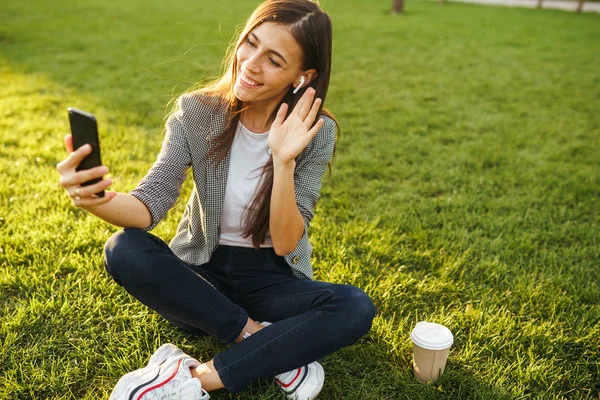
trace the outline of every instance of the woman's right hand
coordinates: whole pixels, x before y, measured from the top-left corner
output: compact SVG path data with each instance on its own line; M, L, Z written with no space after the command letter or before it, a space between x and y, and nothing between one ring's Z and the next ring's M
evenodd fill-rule
M67 192L75 206L84 208L87 206L98 206L106 203L113 199L117 194L116 192L105 192L104 197L99 197L94 194L107 189L112 183L112 179L103 179L96 183L88 186L81 186L81 184L96 178L101 178L109 172L107 166L99 166L88 170L76 171L77 167L85 157L91 153L91 146L87 144L73 151L72 138L71 134L65 137L65 143L69 156L61 162L57 164L57 169L60 175L60 184Z

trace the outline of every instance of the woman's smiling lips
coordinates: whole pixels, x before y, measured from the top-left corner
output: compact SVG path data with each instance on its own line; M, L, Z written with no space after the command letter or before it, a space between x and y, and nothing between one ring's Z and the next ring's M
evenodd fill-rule
M240 76L240 82L241 82L243 86L250 88L254 88L262 86L263 84L253 80L245 75L245 74L242 73L238 76Z

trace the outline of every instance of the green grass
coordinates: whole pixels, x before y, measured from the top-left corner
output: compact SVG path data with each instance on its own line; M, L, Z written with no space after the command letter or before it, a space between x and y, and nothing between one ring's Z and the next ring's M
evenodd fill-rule
M327 373L322 399L417 399L600 398L600 200L600 15L409 1L406 16L389 16L389 1L377 2L324 0L334 22L334 68L327 106L338 115L343 131L332 176L326 180L311 231L317 279L359 285L371 295L379 311L372 330L362 341L321 360ZM121 374L140 367L159 344L171 341L204 361L224 347L212 339L195 337L177 330L128 295L108 277L102 266L102 245L116 229L72 206L59 184L55 164L65 156L62 138L68 131L67 106L93 111L99 119L104 161L111 170L116 191L130 191L148 170L160 147L161 125L169 100L198 81L216 75L229 38L257 2L140 1L32 2L0 2L0 389L1 399L105 399ZM424 319L446 324L456 335L445 375L435 386L418 384L410 374L411 344L408 335L415 323ZM154 232L167 240L171 238L192 185L187 181L181 200ZM239 399L281 399L274 385L262 380L241 393ZM213 399L232 398L223 391L214 393Z

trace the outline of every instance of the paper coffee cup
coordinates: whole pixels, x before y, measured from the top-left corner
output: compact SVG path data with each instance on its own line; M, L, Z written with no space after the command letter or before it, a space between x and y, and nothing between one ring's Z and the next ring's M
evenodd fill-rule
M435 382L443 374L448 356L449 350L453 343L453 336L450 330L446 327L439 324L423 321L418 323L412 331L410 337L413 342L413 360L414 374L417 380L424 383Z

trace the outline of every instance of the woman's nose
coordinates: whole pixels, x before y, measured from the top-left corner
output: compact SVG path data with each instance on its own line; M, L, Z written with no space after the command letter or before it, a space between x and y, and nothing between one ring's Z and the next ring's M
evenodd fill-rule
M246 61L243 65L244 69L248 70L249 72L256 73L260 71L260 65L258 61L258 59L256 55L251 55L253 56L248 57Z

